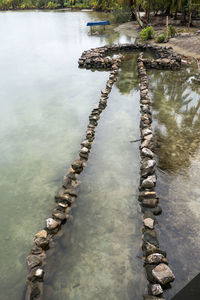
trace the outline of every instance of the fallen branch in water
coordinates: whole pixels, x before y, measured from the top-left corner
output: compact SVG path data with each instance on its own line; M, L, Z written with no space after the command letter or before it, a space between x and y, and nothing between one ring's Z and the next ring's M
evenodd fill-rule
M141 141L141 139L138 139L130 141L130 143Z

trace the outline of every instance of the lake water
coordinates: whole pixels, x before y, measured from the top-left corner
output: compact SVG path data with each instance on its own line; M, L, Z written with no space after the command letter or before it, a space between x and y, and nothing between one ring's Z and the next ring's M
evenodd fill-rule
M109 73L79 69L77 61L83 51L88 49L106 44L132 41L127 37L112 32L99 35L90 36L85 25L88 21L108 18L104 15L86 12L4 12L0 13L1 42L0 53L0 99L1 103L0 118L0 183L1 199L0 222L1 230L0 235L1 279L0 286L1 300L21 300L24 292L26 273L25 259L33 243L34 234L42 228L54 204L54 196L62 181L62 177L76 156L88 122L89 113L99 100L100 90L104 88ZM139 180L139 155L138 144L129 142L139 137L139 103L136 55L127 56L109 98L108 106L103 113L96 132L96 137L87 167L81 175L81 183L77 206L73 212L74 220L70 226L65 225L48 261L46 268L44 299L52 300L56 299L85 300L95 299L120 300L141 299L146 283L143 272L140 248L141 244L141 217L137 201L137 191ZM177 73L160 71L149 71L154 112L154 127L158 142L159 176L158 190L164 212L159 218L160 246L167 251L171 267L175 273L176 279L166 297L168 299L187 283L200 269L198 244L200 240L199 230L200 204L200 191L198 180L200 173L200 160L198 124L199 114L199 88L189 80L194 74L194 67L190 66Z

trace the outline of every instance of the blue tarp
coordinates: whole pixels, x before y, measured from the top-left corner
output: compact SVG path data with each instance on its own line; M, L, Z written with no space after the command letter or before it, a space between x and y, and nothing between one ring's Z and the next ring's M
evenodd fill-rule
M105 25L110 25L110 22L108 21L100 21L98 22L89 22L88 21L87 26L92 26Z

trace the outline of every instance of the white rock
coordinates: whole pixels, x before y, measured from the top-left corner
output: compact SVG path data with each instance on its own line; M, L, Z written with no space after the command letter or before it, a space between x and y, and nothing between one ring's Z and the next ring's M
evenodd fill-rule
M43 277L42 276L44 272L43 269L37 269L35 272L35 276L39 277Z
M149 228L152 229L154 228L154 220L150 218L145 218L143 221L144 225Z
M160 284L153 284L151 288L152 290L152 294L156 296L162 294L163 292L163 290Z

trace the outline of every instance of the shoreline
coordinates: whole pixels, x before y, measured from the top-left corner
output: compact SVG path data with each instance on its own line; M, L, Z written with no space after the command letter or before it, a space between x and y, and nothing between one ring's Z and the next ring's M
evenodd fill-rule
M183 33L169 39L170 40L166 43L156 43L155 40L148 40L147 42L153 44L151 45L156 45L164 47L173 47L174 51L175 51L182 56L190 58L193 58L197 60L200 59L200 35L198 35L190 33ZM138 25L136 21L132 21L134 22L128 22L118 25L114 30L114 31L122 34L126 34L127 36L132 37L139 38L139 33L141 30ZM155 26L154 30L158 32L163 31L165 30L165 26L161 26L158 28ZM181 27L181 26L176 29L181 28L183 29L188 27ZM197 32L198 28L196 28Z

